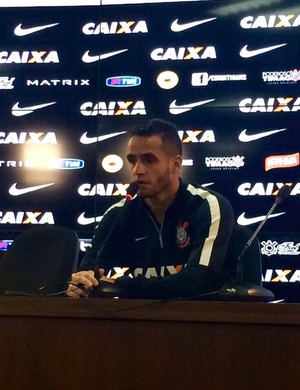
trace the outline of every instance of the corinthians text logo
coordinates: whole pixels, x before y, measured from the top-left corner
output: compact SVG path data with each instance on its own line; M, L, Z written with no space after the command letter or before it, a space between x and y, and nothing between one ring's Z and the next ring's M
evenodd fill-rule
M276 196L278 192L279 189L285 185L288 185L292 187L292 189L290 195L294 196L300 194L300 183L279 183L281 182L275 183L264 183L260 182L256 183L245 182L245 183L240 184L238 188L238 193L242 196Z
M262 15L256 17L252 16L247 16L241 20L240 25L243 29L248 29L271 28L283 28L300 27L300 15L296 15L290 14L292 15L272 15L268 16Z
M14 51L11 52L3 51L0 52L0 64L8 64L12 63L21 64L29 64L40 63L38 64L46 63L44 64L53 63L59 63L59 59L57 51L48 51L43 50L39 51L22 51L24 52Z
M127 34L148 33L147 23L143 20L139 21L135 21L114 21L109 23L107 22L95 23L91 22L84 25L82 30L85 35L89 35L112 34Z
M268 113L291 112L295 112L300 110L300 97L278 97L276 98L272 97L267 99L261 98L254 99L250 98L246 98L240 101L239 106L239 110L244 113L255 113L259 112L264 113Z
M134 102L134 101L129 100L127 101L123 101L97 102L99 103L87 102L83 103L80 108L81 114L85 116L94 116L98 115L109 116L132 115L132 116L137 115L146 115L145 105L143 101L138 101Z
M108 184L99 183L95 185L88 183L86 183L81 185L78 189L78 191L79 195L84 196L93 196L97 195L102 196L126 196L127 192L127 188L129 187L129 183L124 184L118 183L106 183Z
M19 132L21 133L13 132L4 133L6 132L0 132L0 145L3 144L57 144L57 140L56 135L54 132L44 132L40 131L42 132Z
M196 60L213 59L217 59L215 47L211 46L203 47L205 46L197 46L195 47L181 47L177 48L171 47L166 49L162 48L157 48L152 51L150 55L152 60L156 61L177 60Z
M21 211L17 212L9 211L3 212L5 211L0 211L0 224L40 224L38 225L47 224L55 224L54 218L52 212L42 212L38 211L34 212L26 211L27 212Z

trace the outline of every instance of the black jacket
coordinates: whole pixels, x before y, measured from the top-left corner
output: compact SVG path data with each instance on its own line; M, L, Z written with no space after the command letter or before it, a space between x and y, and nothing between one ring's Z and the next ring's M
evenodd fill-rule
M230 270L225 269L224 262L228 241L230 237L234 223L233 212L230 203L222 195L197 185L186 184L180 181L180 186L174 201L167 210L162 225L157 224L153 215L142 198L136 197L130 201L122 200L108 209L102 220L97 227L92 242L92 247L88 249L81 263L80 270L93 270L99 267L104 268L108 272L114 268L116 273L120 273L119 267L123 268L121 274L126 274L116 279L116 284L126 290L126 296L136 298L161 298L190 297L217 290L229 279Z

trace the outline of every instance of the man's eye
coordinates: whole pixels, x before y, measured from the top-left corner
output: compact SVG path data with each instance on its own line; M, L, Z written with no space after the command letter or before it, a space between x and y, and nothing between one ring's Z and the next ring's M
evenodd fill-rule
M154 158L152 157L146 157L144 160L144 162L150 164L154 162Z

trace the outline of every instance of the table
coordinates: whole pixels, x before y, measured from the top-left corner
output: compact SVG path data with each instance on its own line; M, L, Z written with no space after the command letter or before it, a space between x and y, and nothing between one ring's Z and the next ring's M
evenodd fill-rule
M259 389L296 389L300 387L299 357L300 353L300 304L279 304L220 302L135 300L58 298L34 297L1 297L0 299L0 389L12 390L69 389L75 390L96 389L129 390L157 389L161 390L178 389Z

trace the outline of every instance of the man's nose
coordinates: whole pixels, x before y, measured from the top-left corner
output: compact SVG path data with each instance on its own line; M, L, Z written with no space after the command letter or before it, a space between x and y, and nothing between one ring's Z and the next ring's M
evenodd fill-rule
M145 168L141 161L137 161L134 167L133 172L136 175L140 175L145 173Z

